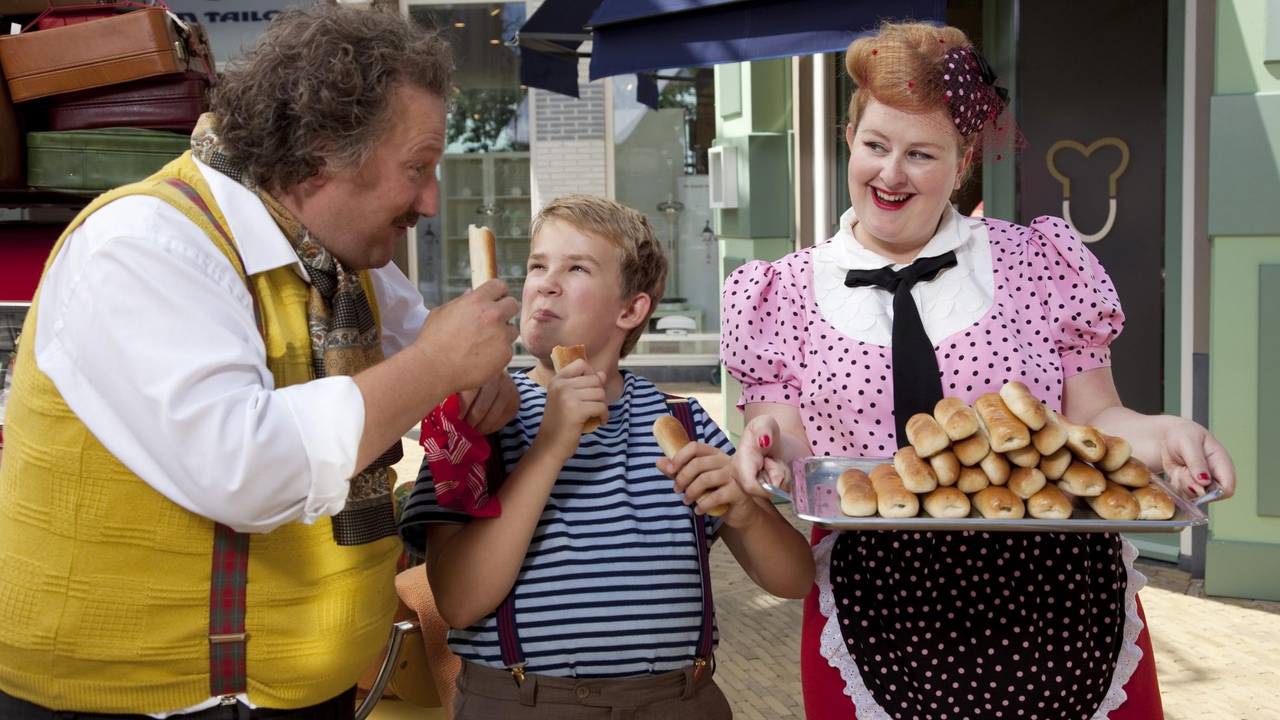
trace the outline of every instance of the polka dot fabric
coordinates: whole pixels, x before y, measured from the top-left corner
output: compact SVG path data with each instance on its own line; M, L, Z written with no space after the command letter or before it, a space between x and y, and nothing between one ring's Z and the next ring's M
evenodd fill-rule
M822 314L812 295L812 249L805 249L771 264L758 261L742 266L726 280L722 297L722 363L744 385L739 407L752 402L778 402L799 406L814 455L885 456L896 451L891 376L892 348L857 341L842 334ZM996 284L994 304L983 318L935 345L944 394L971 402L981 394L998 391L1006 380L1018 379L1052 407L1060 410L1063 378L1110 364L1109 344L1123 327L1123 315L1112 283L1094 257L1060 218L1042 217L1028 227L986 219Z
M1090 720L1108 691L1122 641L1126 579L1124 566L1112 561L1120 552L1120 539L1115 535L849 532L839 533L832 551L831 579L841 634L866 686L880 707L893 718L1041 718Z

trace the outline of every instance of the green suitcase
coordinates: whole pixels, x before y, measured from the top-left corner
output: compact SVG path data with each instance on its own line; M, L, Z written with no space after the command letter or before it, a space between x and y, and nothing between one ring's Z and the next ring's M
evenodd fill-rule
M27 180L29 185L39 189L85 195L93 195L146 178L190 148L190 137L179 133L129 128L104 128L106 129L27 133Z

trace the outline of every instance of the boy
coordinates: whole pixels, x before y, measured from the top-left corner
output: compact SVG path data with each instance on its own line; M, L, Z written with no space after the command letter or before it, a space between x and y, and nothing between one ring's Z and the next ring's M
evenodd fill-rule
M670 413L664 396L649 382L619 368L619 360L633 349L663 291L667 264L655 233L642 214L602 198L572 194L552 202L534 218L521 315L522 338L538 365L513 375L522 395L520 413L500 433L507 476L496 492L500 517L472 517L440 508L426 464L400 523L407 544L423 551L437 608L452 628L449 646L464 659L455 700L455 718L608 718L621 716L652 718L727 718L732 716L709 663L714 633L704 546L714 536L722 537L747 573L765 590L784 597L803 598L813 582L814 564L807 540L784 520L771 503L746 497L732 475L730 442L694 400L689 400L695 440L668 461L651 434L654 420ZM555 372L550 356L555 345L585 344L586 356ZM590 418L600 419L600 428L584 436L583 427ZM729 506L721 519L705 515L706 509Z

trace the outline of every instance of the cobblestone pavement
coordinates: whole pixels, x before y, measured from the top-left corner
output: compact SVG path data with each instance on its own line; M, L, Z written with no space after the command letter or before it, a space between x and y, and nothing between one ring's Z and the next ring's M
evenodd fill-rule
M1150 625L1166 720L1280 720L1280 603L1205 596L1203 583L1167 563L1140 560L1138 565L1149 581L1141 596ZM724 547L713 550L713 581L721 639L716 674L739 719L804 718L798 663L802 601L780 600L760 591L742 572ZM662 384L665 392L695 396L717 422L722 422L718 387L708 384ZM807 533L808 523L791 518L794 525Z

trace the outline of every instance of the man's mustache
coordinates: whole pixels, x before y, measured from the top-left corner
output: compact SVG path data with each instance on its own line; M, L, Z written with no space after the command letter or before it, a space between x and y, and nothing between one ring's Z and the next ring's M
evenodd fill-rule
M419 213L412 211L408 211L395 219L392 224L398 226L407 227L416 225L420 217Z

